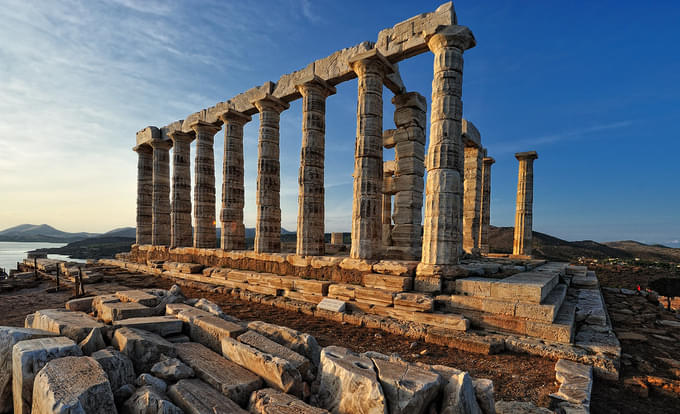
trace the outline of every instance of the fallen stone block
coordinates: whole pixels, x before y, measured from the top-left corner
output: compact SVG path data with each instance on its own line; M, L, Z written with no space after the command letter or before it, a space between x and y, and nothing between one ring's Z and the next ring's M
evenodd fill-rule
M74 341L65 337L47 337L18 342L13 348L12 355L12 386L14 414L26 414L31 412L33 387L36 374L51 360L68 356L82 356L82 352Z
M154 309L135 302L110 302L101 304L98 316L99 319L107 323L111 323L115 321L132 318L150 317L154 313Z
M394 297L394 309L410 311L432 312L434 308L434 300L432 296L424 293L406 292L396 293Z
M140 317L114 321L113 324L116 327L126 327L140 329L155 333L164 337L181 333L183 325L182 321L173 316L154 316L152 317Z
M234 323L239 323L240 321L238 319L224 313L220 307L220 306L206 299L200 298L194 305L194 307L203 310L221 318Z
M241 406L245 406L251 393L262 387L262 380L252 372L225 358L202 345L197 343L176 344L177 355L183 362L192 368L197 377L210 385Z
M133 395L136 390L135 386L131 384L126 384L121 387L117 390L113 392L115 402L117 407L123 405L125 401Z
M379 380L388 403L389 413L394 414L424 414L439 393L442 380L438 373L418 366L399 361L393 361L376 358L371 358L377 370Z
M166 315L178 315L180 312L194 309L194 307L186 304L180 303L168 303L170 304L166 304Z
M321 302L318 303L317 308L318 309L326 310L332 312L345 312L346 303L340 300L328 298L324 298Z
M443 414L467 413L474 414L483 414L478 404L475 391L472 380L468 373L449 367L441 365L435 365L430 367L441 375L443 382L441 406L439 412Z
M166 414L184 414L182 410L169 401L165 399L162 395L152 388L144 386L146 387L139 388L123 405L121 412L125 414L147 414L151 413Z
M151 368L151 373L155 376L166 381L173 382L194 377L194 373L193 369L185 364L177 358L169 358L154 364Z
M123 302L129 302L138 303L145 306L149 307L153 307L157 305L159 301L159 297L155 295L145 292L141 290L128 290L126 291L118 291L115 295Z
M143 373L136 379L135 384L140 387L145 387L145 386L149 387L162 394L166 393L167 387L167 383L163 380L148 373Z
M186 335L182 334L178 334L176 335L171 335L164 338L173 344L190 342L192 340Z
M495 402L493 381L486 379L472 379L473 386L478 404L483 414L495 414Z
M88 336L93 328L100 328L103 330L110 329L83 312L74 312L63 309L44 309L36 312L33 319L32 328L53 332L68 337L76 342L80 342Z
M320 405L331 412L348 413L387 413L388 404L374 368L374 364L370 358L359 355L345 348L330 346L323 349L320 356L319 378L320 382L319 397Z
M94 297L87 297L85 298L80 298L74 299L67 301L65 305L65 309L72 311L77 311L86 313L90 313L92 310L92 304Z
M303 333L293 329L260 321L249 322L247 327L292 350L308 358L315 366L319 366L321 348L315 338L307 333Z
M89 357L73 357L60 358L49 361L36 375L33 388L32 414L66 414L77 413L108 414L116 412L113 394L106 374L96 361Z
M116 303L121 301L115 294L110 294L108 295L99 295L94 297L92 301L92 309L96 314L97 316L101 315L101 306L106 303Z
M90 356L93 353L101 349L106 348L106 344L103 337L101 328L93 328L88 336L84 340L79 343L79 345L84 355Z
M238 407L240 406L221 393L199 379L184 379L169 388L168 395L173 402L187 414L245 414L248 412Z
M221 340L222 346L222 353L225 357L239 365L250 370L262 378L267 384L280 390L298 396L302 396L302 378L300 373L289 361L258 350L248 345L228 337L226 337Z
M117 390L125 385L135 383L135 373L132 362L127 356L112 348L108 348L94 352L91 356L103 369L106 373L108 379L112 390L115 394Z
M37 329L9 327L0 327L0 413L10 412L13 408L12 395L12 349L16 343L26 340L56 336L59 334Z
M592 366L582 364L564 359L560 359L555 365L556 378L561 384L557 392L549 395L550 397L558 401L565 401L569 403L589 407L593 380L593 371Z
M234 338L246 331L245 328L238 324L227 321L211 314L205 315L198 315L184 311L178 315L178 318L187 322L189 326L189 335L193 341L198 342L208 347L217 352L221 352L221 340L224 338Z
M122 327L116 330L113 339L112 344L120 351L131 359L136 372L148 372L153 365L160 360L162 354L171 358L175 356L174 345L158 335L150 332L133 328Z
M305 380L309 381L313 381L315 376L315 370L309 359L280 344L275 342L264 336L252 330L249 330L236 338L241 342L251 346L263 352L289 361L300 373Z
M323 409L309 405L291 395L279 391L271 388L265 388L252 394L248 407L250 413L265 414L295 413L298 414L323 414L329 412Z

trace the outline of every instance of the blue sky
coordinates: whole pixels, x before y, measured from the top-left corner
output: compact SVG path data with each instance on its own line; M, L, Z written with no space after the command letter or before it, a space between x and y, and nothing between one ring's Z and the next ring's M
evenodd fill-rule
M148 125L162 126L262 83L306 66L310 62L365 40L376 41L378 31L420 13L432 11L441 3L425 1L168 1L136 0L96 1L46 1L0 0L0 147L3 151L0 166L0 229L22 223L48 223L68 231L106 231L115 227L135 225L136 155L131 150L136 132ZM679 177L680 61L680 4L670 1L640 2L454 1L459 23L470 27L477 39L477 47L465 53L464 115L480 129L484 145L497 162L493 167L491 221L493 225L513 226L517 170L513 152L535 150L540 154L535 166L534 229L570 240L591 239L602 241L628 239L669 244L680 238ZM338 92L327 101L326 231L349 231L351 219L351 177L356 119L356 80L337 85ZM281 116L282 221L285 228L293 230L296 222L301 118L300 100ZM245 128L246 196L246 226L254 226L258 118ZM407 89L431 97L432 55L427 53L399 64ZM220 191L223 135L219 132L215 141L218 200ZM393 128L391 93L385 88L385 128Z

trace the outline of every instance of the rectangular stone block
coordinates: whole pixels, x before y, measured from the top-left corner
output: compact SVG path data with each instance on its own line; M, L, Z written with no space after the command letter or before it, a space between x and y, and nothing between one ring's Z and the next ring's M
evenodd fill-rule
M328 289L328 297L340 300L347 301L354 300L355 296L355 290L358 285L344 284L331 284Z
M239 405L204 382L198 379L183 379L170 387L168 391L168 395L172 402L180 408L186 413L193 414L247 414L247 412L239 407Z
M166 315L178 315L180 312L185 311L190 311L196 309L198 309L192 306L181 303L176 303L178 304L166 304Z
M276 390L272 388L265 388L252 394L249 404L249 412L257 414L292 413L299 414L328 414L329 412L323 409L312 406L305 403L299 399L293 396Z
M513 299L530 302L539 303L548 295L559 282L559 278L558 274L552 273L534 273L520 273L498 281L492 284L490 297L501 299Z
M156 316L152 317L130 318L129 319L119 320L113 322L114 327L127 327L140 329L155 333L164 337L179 334L182 332L183 322L174 316Z
M355 291L355 300L358 302L370 304L376 304L384 306L392 305L393 303L394 292L391 292L386 290L364 287L357 287Z
M162 355L170 357L175 357L175 352L174 345L160 336L151 332L133 328L123 327L116 330L111 344L121 352L132 360L135 372L149 372L152 366L159 361Z
M130 318L137 318L151 316L154 309L135 302L116 302L112 303L103 303L100 308L101 313L98 316L101 320L107 323Z
M493 279L478 277L468 277L470 278L456 279L456 292L463 295L482 297L491 297L491 287L493 283L497 281L497 279Z
M32 328L39 329L60 334L69 338L79 343L88 336L93 328L99 328L106 331L106 326L83 312L73 312L63 309L44 309L36 312L33 317Z
M79 298L70 300L66 302L65 307L67 310L88 313L92 312L92 304L94 297L88 297L84 298Z
M287 290L283 292L283 296L292 300L310 303L317 304L321 302L324 298L324 296L299 292L297 291Z
M129 290L127 291L122 291L116 292L116 296L123 302L131 302L138 303L145 306L150 307L156 306L158 304L159 298L156 296L145 292L140 290Z
M318 304L317 309L321 309L326 310L333 312L344 312L346 305L344 301L335 299L325 298Z
M247 271L237 270L231 270L227 275L227 280L238 282L242 282L243 283L248 281L248 277L254 272Z
M315 374L311 362L305 357L278 343L273 341L266 337L252 330L248 330L236 338L241 342L250 346L262 352L285 360L295 367L303 378L308 381L313 381Z
M397 292L411 290L412 288L413 278L409 276L398 276L373 273L363 274L363 285L366 287L389 290Z
M328 295L328 287L333 283L328 281L313 280L299 279L294 279L294 286L295 290L303 293L314 294L324 296Z
M394 298L394 305L395 309L409 311L432 312L434 308L434 299L430 295L422 293L401 292L396 294Z

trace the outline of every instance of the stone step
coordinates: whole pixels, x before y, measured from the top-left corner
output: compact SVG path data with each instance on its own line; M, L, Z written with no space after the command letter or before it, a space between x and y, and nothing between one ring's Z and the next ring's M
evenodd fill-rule
M415 322L431 326L442 327L458 331L464 331L468 329L470 325L469 321L459 313L429 313L417 311L411 311L396 309L394 307L382 306L357 302L347 302L346 304L348 309L354 312L361 312L385 317L389 317L406 322Z
M111 323L115 321L132 318L146 317L151 316L154 310L153 309L136 302L108 302L106 303L100 303L98 315L99 319L107 323Z
M262 387L262 381L257 375L214 352L199 343L190 342L181 344L175 344L175 348L178 358L194 370L196 377L208 384L241 406L245 406L252 392Z
M490 297L495 299L508 300L518 300L526 302L541 303L559 282L559 272L555 270L545 270L519 273L503 279L494 279L479 277L464 278L456 280L456 292L463 295L482 297Z

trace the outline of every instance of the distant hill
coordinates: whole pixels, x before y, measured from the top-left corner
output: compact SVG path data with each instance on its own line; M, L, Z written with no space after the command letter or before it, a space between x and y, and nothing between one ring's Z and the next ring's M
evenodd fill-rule
M81 259L91 259L112 258L117 253L130 251L130 247L135 241L134 237L99 236L97 237L91 237L70 243L65 246L58 248L48 248L38 249L34 251L50 254L57 254L66 255L72 258Z
M124 228L120 228L112 230L103 234L101 235L103 236L114 237L127 237L136 238L136 228L134 227L122 227Z
M653 245L649 245L635 241L628 240L626 241L605 242L604 244L610 247L626 251L632 254L633 256L643 258L647 260L672 261L680 263L680 248L673 248L657 244Z
M67 243L73 241L81 240L90 237L96 236L98 234L85 232L75 233L69 233L58 230L53 227L46 224L37 225L29 224L23 224L0 231L0 241L27 242L46 242Z

